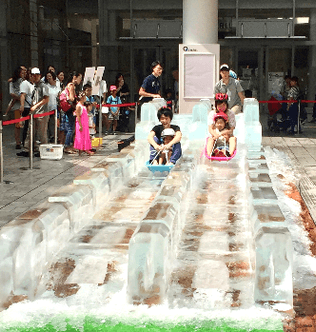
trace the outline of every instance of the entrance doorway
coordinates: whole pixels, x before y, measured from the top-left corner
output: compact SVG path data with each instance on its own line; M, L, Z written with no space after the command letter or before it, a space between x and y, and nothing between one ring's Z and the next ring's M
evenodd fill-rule
M151 74L151 63L158 60L162 63L164 69L162 74L160 78L162 88L161 91L162 97L165 97L166 91L167 89L171 89L174 94L174 84L175 80L173 76L173 71L178 70L178 44L170 46L163 46L149 47L145 46L141 47L133 47L132 55L132 61L131 59L132 66L131 70L132 74L132 95L135 101L139 98L138 92L141 85L145 77Z
M238 51L238 65L237 74L240 80L241 85L245 91L246 97L248 93L254 98L258 98L260 89L259 84L261 74L262 70L260 70L259 61L259 50L249 49L250 50L244 49Z

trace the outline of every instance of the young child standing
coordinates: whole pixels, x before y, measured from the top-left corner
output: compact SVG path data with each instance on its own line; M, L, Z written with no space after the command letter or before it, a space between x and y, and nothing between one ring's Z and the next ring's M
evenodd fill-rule
M117 122L119 118L120 107L109 107L108 120L109 124L109 128L110 128L112 123L113 123L113 134L116 135L115 131L116 131L117 126ZM111 95L107 98L107 104L111 104L115 105L122 104L120 97L117 96L117 88L115 85L111 85L110 87L110 91Z
M92 149L89 131L89 121L86 107L84 104L86 100L86 95L84 92L80 92L78 98L77 97L78 102L76 106L75 112L76 118L76 124L75 135L74 148L79 150L79 155L84 151L91 156L95 153L90 150Z
M83 86L83 90L86 95L85 107L86 105L89 121L89 132L92 137L96 134L96 107L95 107L97 104L92 95L92 89L91 84L88 83Z
M236 148L236 138L230 133L229 129L228 118L227 114L223 113L224 112L219 112L214 115L213 119L215 128L215 132L220 135L216 140L211 135L208 139L207 146L207 154L210 156L231 156L234 152Z

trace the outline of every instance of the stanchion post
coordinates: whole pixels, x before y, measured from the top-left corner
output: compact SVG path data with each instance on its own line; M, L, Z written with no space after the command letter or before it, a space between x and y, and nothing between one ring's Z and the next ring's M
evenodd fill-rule
M4 173L3 156L3 130L2 121L0 118L0 183L3 183Z
M134 119L135 117L134 122L135 126L134 133L136 131L137 117L138 112L138 108L139 106L137 101L136 100L135 106L135 110Z
M34 129L33 125L34 121L34 117L33 113L30 113L30 117L29 126L30 135L29 158L29 165L30 169L33 169L33 143L34 137L33 133Z
M102 100L101 89L100 87L99 94L99 99L100 97L99 103L100 101L99 108L99 137L101 140L102 136L102 129L103 131L102 122Z
M55 120L54 135L54 143L57 144L57 125L58 111L59 110L55 109L54 118L55 116Z
M301 102L302 101L298 100L298 112L297 127L297 131L298 135L300 131L300 116L301 106Z

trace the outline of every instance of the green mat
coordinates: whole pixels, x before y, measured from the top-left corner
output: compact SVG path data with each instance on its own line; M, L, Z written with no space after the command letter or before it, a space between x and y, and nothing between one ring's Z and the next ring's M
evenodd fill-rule
M62 325L60 321L56 327L56 323L52 322L45 325L36 327L35 322L32 327L30 326L19 326L18 323L14 326L1 329L1 322L0 325L0 330L8 332L58 332L62 331L71 332L140 332L146 331L153 332L210 332L270 332L274 331L279 332L283 332L282 323L280 322L265 322L269 328L256 328L244 326L240 328L230 326L226 323L220 324L217 322L199 322L198 324L174 325L151 324L141 323L142 324L129 325L121 323L115 324L108 322L101 323L100 321L89 318L86 318L81 326L75 326L67 319L65 319ZM278 327L273 329L272 325L278 325Z

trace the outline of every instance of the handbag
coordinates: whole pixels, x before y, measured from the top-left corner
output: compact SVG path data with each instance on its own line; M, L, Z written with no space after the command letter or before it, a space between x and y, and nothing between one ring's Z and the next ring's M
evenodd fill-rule
M59 98L59 105L62 111L66 114L70 114L72 112L73 106L71 102L69 101L68 96L68 92L67 88L60 93Z
M102 106L102 111L101 109L102 113L103 114L108 114L109 112L109 107Z

